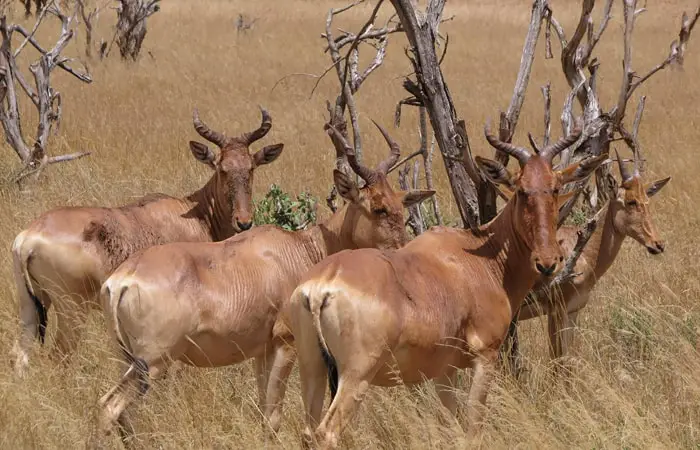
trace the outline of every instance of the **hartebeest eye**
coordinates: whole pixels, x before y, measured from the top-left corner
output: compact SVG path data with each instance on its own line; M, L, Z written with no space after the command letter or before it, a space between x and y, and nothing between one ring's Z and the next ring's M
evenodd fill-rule
M638 205L638 204L637 200L631 200L627 202L627 206L629 206L634 207Z
M388 214L388 212L386 208L384 207L380 207L382 208L377 208L372 210L372 213L379 216L383 216Z

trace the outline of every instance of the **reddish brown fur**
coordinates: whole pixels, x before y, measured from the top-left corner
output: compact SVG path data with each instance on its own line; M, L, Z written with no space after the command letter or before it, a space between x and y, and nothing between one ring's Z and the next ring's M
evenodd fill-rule
M552 299L546 298L536 301L530 301L521 308L518 320L527 320L547 313L551 356L556 359L565 355L573 337L573 329L576 325L578 314L587 304L594 286L613 264L626 237L630 237L645 247L652 254L658 254L664 251L664 245L653 222L649 206L649 198L657 193L669 181L670 177L658 180L645 185L638 173L624 179L626 173L622 170L623 181L619 189L614 189L614 195L600 213L602 219L583 251L573 272L580 274L562 286ZM567 253L572 251L577 239L578 228L574 226L564 226L557 232L560 243Z
M481 417L477 403L485 403L491 370L513 314L541 273L553 275L563 257L556 239L557 191L563 184L588 176L596 164L564 173L555 173L551 166L552 151L528 157L526 151L499 142L487 134L492 145L519 158L522 170L516 179L496 161L477 159L482 171L494 181L509 185L517 191L499 215L476 234L466 230L438 227L423 234L399 250L384 252L372 249L345 251L330 256L309 271L292 295L289 307L289 324L297 343L302 391L307 417L306 439L312 439L311 427L319 423L326 384L326 369L321 349L327 351L335 361L339 375L338 392L315 434L321 447L334 446L371 384L386 386L420 383L424 378L437 379L440 399L454 413L455 403L450 387L458 368L472 367L475 371L469 398L469 423L478 422Z
M261 408L274 431L279 428L281 407L286 381L294 362L293 338L278 320L278 314L305 272L328 255L344 249L370 247L395 248L405 244L408 238L404 225L403 208L432 195L434 191L393 192L385 173L364 168L353 161L371 181L360 190L346 174L334 171L336 189L349 202L327 221L304 231L290 232L271 226L259 227L219 243L196 244L174 243L150 248L129 258L105 282L102 289L103 307L111 330L126 352L131 366L118 384L101 399L102 417L101 429L108 433L115 422L120 422L123 410L134 399L128 386L139 381L138 367L146 367L151 378L163 373L172 361L177 360L199 367L231 365L255 357Z
M46 310L54 304L59 313L54 355L66 355L74 348L85 313L95 305L100 285L115 268L131 254L156 244L179 241L196 242L221 240L250 227L252 206L251 187L255 167L273 161L281 152L282 144L267 146L251 156L247 147L254 141L246 134L241 137L228 138L207 128L194 113L195 128L206 139L214 140L221 149L217 156L203 144L191 140L190 147L194 156L214 169L214 174L204 187L183 199L161 194L150 194L126 206L115 208L64 207L52 210L41 215L16 237L13 246L14 274L19 296L19 312L22 325L21 335L13 348L18 373L22 374L28 363L29 349L35 336L43 337ZM263 122L255 137L262 137L272 124L268 115L263 111Z

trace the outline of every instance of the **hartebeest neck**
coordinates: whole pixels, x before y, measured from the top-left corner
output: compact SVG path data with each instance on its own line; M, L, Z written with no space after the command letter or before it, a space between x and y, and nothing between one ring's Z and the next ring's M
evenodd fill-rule
M333 254L345 249L353 249L358 248L352 239L352 226L348 205L346 204L325 221L301 233L309 240L309 255L315 264L329 255Z
M486 241L484 245L490 249L488 262L492 267L493 282L500 283L509 299L512 315L518 310L528 292L541 276L532 267L531 260L532 251L514 227L514 207L512 201L507 203L501 212L490 222L480 228L483 237Z
M597 279L604 275L611 266L618 255L626 235L617 230L615 226L615 209L610 200L600 213L604 218L603 226L598 226L593 234L584 250L583 255L587 263L591 265L594 274Z
M203 187L185 198L185 200L191 204L190 217L199 220L203 227L207 229L211 235L213 241L220 241L232 236L236 233L232 223L232 213L229 200L227 197L225 189L221 184L221 179L218 173L215 173Z

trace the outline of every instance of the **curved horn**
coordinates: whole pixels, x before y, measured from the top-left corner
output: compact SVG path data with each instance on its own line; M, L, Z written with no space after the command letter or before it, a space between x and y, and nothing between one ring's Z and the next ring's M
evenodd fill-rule
M386 175L391 167L395 165L398 160L400 156L400 148L398 144L391 138L386 130L376 122L373 119L372 121L379 130L383 136L390 148L390 152L389 156L378 165L376 170Z
M582 132L582 128L580 124L578 124L571 134L565 137L560 138L558 141L548 146L541 151L541 156L545 158L551 162L554 157L569 147L576 142L579 138Z
M513 145L509 143L503 142L490 133L490 126L488 122L484 128L484 133L487 140L492 147L509 155L517 159L522 167L525 165L531 156L527 149Z
M261 124L259 128L251 132L245 133L240 138L247 146L258 140L263 138L270 130L272 126L271 117L267 110L261 106L259 106L261 113L262 119Z
M354 149L349 144L343 135L334 127L328 123L323 127L338 140L342 145L349 164L353 171L358 175L368 184L374 183L376 176L374 171L362 165L357 161Z
M226 141L226 137L221 133L212 130L206 125L202 122L199 116L198 110L196 107L193 112L193 121L194 127L197 132L201 136L205 139L215 144L220 147L223 147Z
M619 171L623 182L628 181L632 176L624 165L624 163L617 150L615 148L615 152L618 164Z
M541 150L535 139L530 132L528 132L528 136L529 142L536 154L538 154L542 151Z

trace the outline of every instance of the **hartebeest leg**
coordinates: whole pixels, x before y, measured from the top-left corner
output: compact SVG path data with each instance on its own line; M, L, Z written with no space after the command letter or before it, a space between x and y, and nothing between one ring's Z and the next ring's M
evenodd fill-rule
M41 337L42 343L45 329L41 329L40 319L39 315L47 313L48 304L44 303L40 307L44 309L39 311L40 306L35 303L40 302L39 298L33 298L27 287L19 265L19 261L15 256L14 261L14 279L16 284L18 295L19 313L21 330L18 338L13 347L12 352L15 358L15 371L20 376L24 376L27 368L30 354L30 350L36 338Z
M303 442L306 447L310 446L313 441L314 431L320 422L326 390L327 378L327 368L322 357L317 341L313 343L311 347L301 349L302 341L301 336L296 336L297 347L299 362L299 373L301 384L301 389L304 406L306 426L303 432Z
M358 359L347 363L347 367L352 367L352 371L341 372L339 378L338 391L325 416L315 433L320 449L337 448L339 439L345 427L349 424L369 389L371 381L375 376L383 364L391 355L386 351L379 359L369 355L376 354L367 348L367 353L362 355Z
M82 329L87 313L80 299L77 299L64 295L55 303L56 315L56 326L55 345L50 351L50 356L55 359L66 363L69 357L75 350L82 334Z
M473 439L479 430L483 417L486 400L493 376L498 355L498 350L489 350L476 357L472 365L474 371L472 383L469 393L467 405L468 437Z
M131 446L134 433L133 428L125 413L128 406L145 393L149 386L149 379L156 379L167 369L163 363L148 366L144 363L132 363L118 383L106 394L100 399L98 404L101 414L99 425L100 437L108 436L111 432L113 427L117 424L123 443L127 446Z
M295 350L292 345L283 344L274 348L268 370L266 396L264 413L271 430L276 433L278 432L281 424L282 405L286 391L288 378L293 368L295 360Z
M583 307L578 305L585 305L588 300L587 295L581 295L572 300L571 304L563 304L556 302L553 306L548 315L548 331L550 342L550 354L552 359L559 359L566 355L569 346L573 339L574 331L579 309Z
M436 379L435 380L435 390L441 402L453 417L457 417L457 408L458 406L455 388L457 370L453 370L448 373L444 374Z

